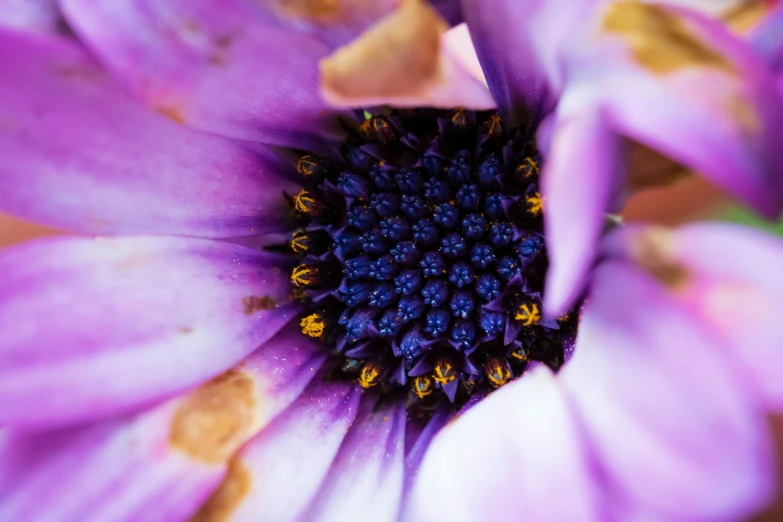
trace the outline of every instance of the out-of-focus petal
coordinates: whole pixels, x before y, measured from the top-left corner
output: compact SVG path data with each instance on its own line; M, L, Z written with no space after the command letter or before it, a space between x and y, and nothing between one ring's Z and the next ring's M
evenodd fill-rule
M728 224L704 223L690 225L669 231L659 228L637 226L619 231L609 238L606 253L632 260L654 274L666 273L679 274L678 279L671 286L672 296L695 308L710 328L729 341L732 348L727 354L747 373L746 386L756 390L767 408L778 411L783 407L783 381L780 377L780 369L783 365L783 324L780 319L783 314L783 284L779 276L783 260L783 242L778 238L751 228Z
M177 234L216 237L233 237L281 229L288 221L282 190L296 191L295 184L281 177L292 169L262 145L225 140L189 130L134 101L96 65L93 59L73 42L52 36L24 34L0 29L0 46L14 51L0 54L0 76L14 80L0 82L0 209L23 218L66 229L93 234L134 233Z
M417 522L448 520L455 522L485 520L501 522L519 520L523 513L525 519L555 521L598 520L596 489L597 481L591 475L583 448L565 396L548 369L542 366L493 393L440 431L436 436L425 456L411 495L409 510L410 520Z
M373 408L377 399L374 395L367 395L363 399L356 421L349 430L332 466L310 508L301 519L310 522L359 522L369 519L380 522L393 522L397 520L402 498L404 445L406 414L404 401L395 401Z
M609 497L636 506L662 520L738 520L764 505L773 493L775 478L765 417L741 379L741 372L721 353L720 337L700 323L688 309L670 297L661 283L625 262L606 261L595 272L590 298L585 305L577 341L579 348L560 374L560 380L567 389L604 475Z
M781 204L780 168L783 163L783 130L779 123L783 117L783 104L768 68L745 43L737 39L718 21L690 11L649 3L622 0L609 3L598 15L596 31L573 49L567 67L569 71L569 106L557 109L564 114L571 114L590 107L601 107L617 132L658 151L704 176L768 216L777 216Z
M495 103L484 83L462 65L461 60L451 54L450 47L443 42L448 25L425 0L404 0L401 7L357 38L321 62L322 86L323 97L335 105L349 107L388 105L407 107L430 106L446 108L458 106L474 109L495 108Z
M56 31L60 22L60 14L55 0L0 0L0 26L32 31L50 33Z
M322 147L337 136L336 112L328 108L318 94L317 62L331 50L315 38L283 30L267 23L243 0L60 0L65 16L100 59L152 106L176 116L183 124L229 137L309 150Z
M67 238L37 240L4 250L0 258L3 283L0 295L0 384L0 424L48 425L78 421L130 409L200 383L233 365L274 335L298 310L289 299L290 286L278 258L240 246L207 240L176 238L134 238L94 240Z
M770 11L747 33L746 38L749 43L767 62L778 74L783 73L783 2L774 9Z
M194 518L194 522L211 522L220 520L243 521L272 520L279 522L298 520L319 489L349 428L355 419L360 396L357 387L344 383L314 382L296 402L255 438L248 442L233 459L222 484Z
M595 258L596 245L606 223L606 214L617 185L617 177L620 170L620 147L618 138L611 130L600 112L590 112L559 120L553 130L549 155L542 174L542 188L545 204L544 216L547 236L547 247L550 264L544 294L544 307L550 315L556 316L566 311L581 294L589 271Z
M585 12L598 2L591 0L584 1L572 0L462 0L463 13L491 91L501 110L513 124L539 120L555 106L557 94L562 86L563 78L559 56L564 44L578 29L577 22L582 22Z
M270 345L252 355L245 364L225 373L185 396L165 403L147 412L123 419L98 422L88 426L38 434L7 431L0 440L0 520L45 520L51 522L99 522L139 520L165 522L190 518L219 484L224 473L236 478L238 471L235 463L226 464L232 454L300 394L323 359L311 349L293 347L287 338L281 346Z

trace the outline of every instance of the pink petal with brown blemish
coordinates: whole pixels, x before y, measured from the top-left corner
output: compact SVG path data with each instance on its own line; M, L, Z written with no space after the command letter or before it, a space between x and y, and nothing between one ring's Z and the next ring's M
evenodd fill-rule
M484 83L476 78L460 61L448 51L443 39L448 26L433 8L421 0L406 0L399 9L364 33L353 42L321 61L321 78L322 94L327 101L337 106L350 107L382 105L409 107L421 106L448 107L461 106L474 109L489 109L495 107L495 103Z

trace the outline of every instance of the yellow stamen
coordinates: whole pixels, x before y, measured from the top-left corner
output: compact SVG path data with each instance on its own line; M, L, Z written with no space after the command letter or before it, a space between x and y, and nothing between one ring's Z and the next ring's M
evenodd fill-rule
M488 129L484 132L490 137L494 137L499 136L502 130L502 119L497 114L490 116L490 118L485 124Z
M514 350L510 352L511 356L516 359L524 362L528 360L528 353L523 346L517 346Z
M543 210L543 199L540 194L537 192L530 195L526 196L525 200L528 206L528 209L530 213L536 216L540 215Z
M451 363L448 359L439 359L436 364L433 377L436 382L442 385L448 384L456 378L456 373Z
M534 304L524 304L520 305L516 314L515 315L515 319L523 322L523 326L531 326L537 324L541 318L538 305Z
M302 232L295 232L292 238L291 243L291 247L294 252L298 253L307 252L307 237L306 233Z
M497 357L491 357L485 366L485 373L492 386L497 387L503 386L505 384L511 379L511 373L506 364L505 361Z
M301 320L300 325L302 333L314 338L319 338L323 335L325 324L321 315L317 313L314 313Z
M382 369L377 363L370 361L365 364L362 368L359 377L359 383L362 388L367 389L372 387L378 384Z
M295 209L303 214L307 214L311 213L311 210L317 203L315 199L310 193L303 189L294 199Z
M311 176L316 170L319 166L318 159L311 155L305 155L298 160L297 167L297 171L301 174L307 177Z
M530 157L526 157L517 167L516 172L521 175L525 178L530 178L539 174L539 166L537 162Z
M433 390L433 386L432 381L429 377L425 376L421 376L419 377L415 377L413 381L413 391L420 399L430 395Z
M295 285L300 287L309 286L312 282L311 278L311 274L314 270L310 267L305 265L298 265L293 271L291 276L291 280Z

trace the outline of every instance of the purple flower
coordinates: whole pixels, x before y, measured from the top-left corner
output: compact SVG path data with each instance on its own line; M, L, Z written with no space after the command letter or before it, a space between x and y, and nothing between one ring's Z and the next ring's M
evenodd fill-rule
M624 55L590 54L573 69L559 67L577 57L550 9L500 12L505 3L463 5L493 95L443 41L448 23L420 2L260 3L262 9L237 1L60 0L61 11L78 40L36 23L34 31L1 29L0 87L0 209L83 234L124 237L47 239L17 246L0 253L0 503L0 520L355 520L496 520L717 519L741 517L762 507L773 493L772 451L762 413L779 408L780 329L775 321L783 305L774 270L783 260L781 243L763 235L713 224L674 229L622 228L608 234L594 263L599 224L619 183L609 167L619 162L619 134L660 145L662 152L696 169L665 144L671 133L693 132L693 155L720 144L758 168L745 173L753 192L761 185L776 134L765 119L776 115L772 101L751 144L733 151L735 119L716 135L699 135L700 101L657 78L633 78ZM716 55L750 76L726 88L749 104L766 103L767 68L745 66L746 55L719 47ZM645 99L593 91L588 78L628 82L663 105L674 101L691 116L649 122ZM574 286L560 296L585 298L565 316L547 318L541 302L548 261ZM333 102L442 107L380 111L366 118L324 104L319 89ZM579 218L565 238L549 213L568 200ZM606 194L577 201L572 190L551 190L567 176L575 187L602 189ZM642 119L638 135L617 123L634 111ZM672 26L682 23L675 11L647 7ZM452 2L434 3L448 21L460 18ZM549 260L543 218L560 252ZM712 35L716 24L684 13L685 17ZM736 163L714 175L736 184ZM447 108L459 104L486 110L498 103L501 113ZM586 295L580 287L588 267L594 267ZM585 12L565 10L565 17L590 20ZM698 65L695 82L715 72ZM506 44L494 38L530 39Z

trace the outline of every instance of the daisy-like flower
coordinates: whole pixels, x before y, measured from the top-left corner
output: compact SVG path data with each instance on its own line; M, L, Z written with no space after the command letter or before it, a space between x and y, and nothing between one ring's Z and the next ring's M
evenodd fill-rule
M62 19L43 2L33 30L3 29L0 94L0 208L34 221L102 238L54 238L17 246L3 252L0 314L0 520L479 520L635 520L721 520L741 517L763 506L773 493L772 449L762 415L780 405L777 315L783 294L770 280L783 255L777 240L709 225L672 231L645 228L616 230L606 240L583 304L552 320L541 302L548 267L574 284L558 298L567 306L578 297L599 231L622 176L621 135L669 143L672 134L687 132L695 156L718 144L733 184L742 164L755 191L774 152L778 100L768 95L770 68L716 22L685 11L623 1L603 6L563 2L568 24L543 2L462 4L491 90L485 88L474 64L453 53L443 16L460 17L452 2L333 2L60 0L70 37L61 37ZM709 111L684 85L714 83L714 108L735 97L743 111ZM579 188L588 180L605 195L581 200L562 186L570 179ZM588 224L563 237L563 204ZM618 113L635 114L644 134L623 134ZM732 140L747 122L748 109L759 125L740 147ZM562 252L549 260L545 219ZM348 108L389 104L407 108L356 113ZM666 61L649 66L650 45L663 51ZM638 95L621 98L618 85L623 77ZM347 109L335 110L319 97L318 64L325 98ZM602 27L585 46L573 47L592 27ZM641 12L653 22L633 34ZM661 150L689 167L688 161L663 146ZM606 97L591 87L605 79ZM718 82L727 67L737 74Z

